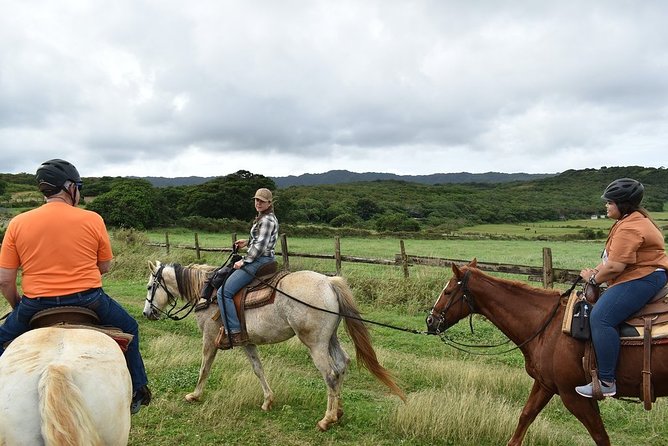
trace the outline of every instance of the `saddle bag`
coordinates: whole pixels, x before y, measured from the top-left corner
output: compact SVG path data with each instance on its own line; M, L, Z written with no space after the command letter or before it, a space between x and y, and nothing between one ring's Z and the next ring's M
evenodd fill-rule
M588 301L586 299L582 298L575 303L573 307L573 314L571 324L571 336L576 339L581 340L588 340L591 338L590 321L590 316L593 305Z
M205 282L200 293L200 298L208 300L215 290L216 290L223 286L226 280L234 270L232 266L235 262L241 259L241 256L234 254L227 265L219 267L210 273L205 281Z
M575 339L587 341L591 338L590 323L590 317L593 304L586 299L584 293L573 290L570 295L568 300L562 325L562 332L569 335Z

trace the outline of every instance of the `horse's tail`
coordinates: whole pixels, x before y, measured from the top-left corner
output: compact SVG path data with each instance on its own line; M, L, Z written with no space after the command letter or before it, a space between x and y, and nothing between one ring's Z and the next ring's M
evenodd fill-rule
M91 417L85 405L81 391L74 382L71 371L66 365L51 364L46 367L39 381L38 388L42 435L46 445L71 446L104 445L97 431L94 427Z
M354 301L352 292L345 280L340 277L330 277L330 283L337 295L341 314L353 317L344 317L346 330L355 345L357 361L367 369L379 380L387 386L392 392L398 396L405 402L406 398L404 393L395 382L390 372L379 363L375 352L372 346L369 332L367 328L359 319L360 313Z

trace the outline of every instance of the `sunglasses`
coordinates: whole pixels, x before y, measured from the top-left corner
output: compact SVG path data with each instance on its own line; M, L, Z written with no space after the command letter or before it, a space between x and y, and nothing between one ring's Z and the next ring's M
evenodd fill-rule
M81 192L83 188L83 182L81 181L79 181L74 183L76 186L78 190L79 191Z

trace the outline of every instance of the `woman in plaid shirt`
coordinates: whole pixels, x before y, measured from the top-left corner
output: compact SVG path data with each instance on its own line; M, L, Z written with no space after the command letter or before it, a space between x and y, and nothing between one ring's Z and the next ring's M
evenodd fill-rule
M247 344L247 334L241 332L241 327L233 300L234 295L245 286L250 283L261 266L274 261L275 248L279 226L278 221L273 211L273 199L272 192L265 188L259 188L254 195L255 208L258 214L250 231L250 240L241 239L235 242L235 248L242 248L247 247L247 253L242 259L233 264L234 271L227 279L223 287L219 288L217 295L217 299L224 322L221 333L218 337L220 341L217 347L224 349ZM226 326L232 336L228 337L224 331Z

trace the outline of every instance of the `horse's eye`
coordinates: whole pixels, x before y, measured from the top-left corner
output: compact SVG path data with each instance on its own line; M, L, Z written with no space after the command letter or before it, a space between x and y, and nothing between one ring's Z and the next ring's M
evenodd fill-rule
M463 282L459 281L458 280L457 285L461 285L462 283Z

